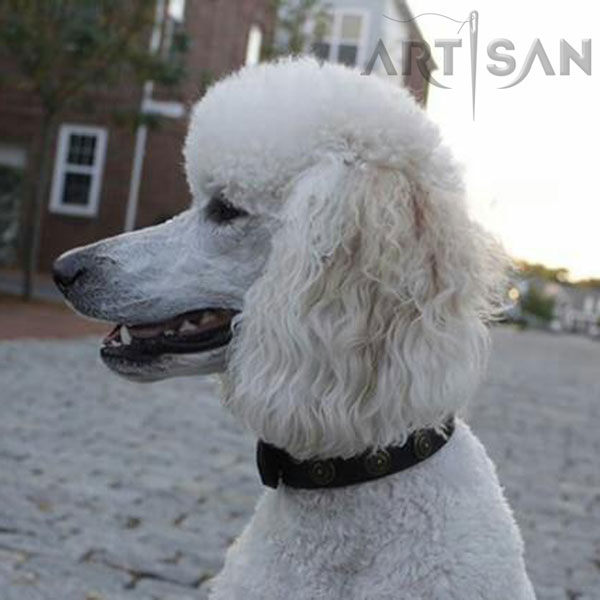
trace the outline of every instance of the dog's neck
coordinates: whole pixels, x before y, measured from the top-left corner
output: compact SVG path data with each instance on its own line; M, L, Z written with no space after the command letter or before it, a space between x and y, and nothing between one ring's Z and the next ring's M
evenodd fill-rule
M454 431L454 418L447 421L441 428L430 428L417 431L410 435L404 444L370 450L346 459L339 457L322 460L318 459L301 461L293 458L285 451L262 441L257 442L257 464L263 484L276 489L280 484L299 489L327 489L345 487L373 481L411 468L429 459L445 445Z
M253 431L257 438L285 451L298 460L330 459L340 457L346 459L367 452L371 449L402 445L417 431L431 427L442 427L453 411L451 407L434 407L430 410L404 405L398 394L380 394L370 402L351 401L346 398L325 398L321 404L312 398L304 398L300 393L291 398L289 394L277 395L266 400L260 400L254 395L238 395L229 372L220 376L223 403L242 423ZM360 411L355 410L360 404Z

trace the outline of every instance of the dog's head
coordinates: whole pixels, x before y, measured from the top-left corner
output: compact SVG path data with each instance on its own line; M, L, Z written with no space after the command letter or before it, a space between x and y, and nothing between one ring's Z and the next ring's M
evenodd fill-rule
M194 200L190 209L163 225L112 238L65 254L55 263L56 278L68 301L82 314L118 324L101 348L105 363L120 374L142 381L227 370L226 401L266 440L286 447L302 458L317 447L325 454L350 454L359 446L396 441L412 428L440 423L472 394L486 354L485 321L495 310L503 261L497 246L466 216L460 172L440 140L438 131L404 89L342 67L300 59L246 69L215 85L194 109L185 148L186 172Z

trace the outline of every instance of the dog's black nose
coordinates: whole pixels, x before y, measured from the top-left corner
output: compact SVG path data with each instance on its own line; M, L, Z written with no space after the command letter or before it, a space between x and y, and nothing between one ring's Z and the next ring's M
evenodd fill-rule
M58 288L63 292L75 283L75 281L81 277L86 270L78 254L69 252L56 259L53 265L53 278Z

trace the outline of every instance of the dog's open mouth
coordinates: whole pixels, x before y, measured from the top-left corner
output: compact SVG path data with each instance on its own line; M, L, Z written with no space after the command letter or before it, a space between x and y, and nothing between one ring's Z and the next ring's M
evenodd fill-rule
M161 354L181 354L205 352L228 344L231 339L231 322L237 311L218 308L207 308L182 314L166 321L132 326L119 324L104 338L101 352L102 358L142 361L151 360Z

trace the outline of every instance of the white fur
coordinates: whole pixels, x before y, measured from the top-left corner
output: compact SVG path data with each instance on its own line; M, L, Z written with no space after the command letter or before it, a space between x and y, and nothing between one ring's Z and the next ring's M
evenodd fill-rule
M515 523L497 481L494 468L481 445L462 422L445 448L426 462L409 470L371 483L328 491L300 491L283 488L265 493L250 524L228 552L225 567L213 583L212 600L529 600L535 596L525 572L522 557L523 546Z
M459 173L432 126L404 92L340 68L303 62L250 70L221 84L196 109L185 150L192 189L203 176L195 170L209 158L194 152L205 145L201 131L226 123L245 131L258 146L240 159L232 148L218 148L218 161L262 176L261 189L282 190L281 226L275 234L265 271L245 295L242 326L233 344L225 386L226 404L262 438L288 450L295 458L348 456L368 448L403 442L410 432L424 426L439 426L448 415L460 411L473 394L485 364L488 336L483 322L493 316L502 286L503 257L496 245L467 216ZM229 552L223 572L214 583L213 600L338 599L524 600L535 597L524 570L522 541L484 449L462 423L447 447L425 464L377 482L333 491L297 491L283 488L265 493L249 526ZM239 107L240 98L252 108L242 116L250 120L247 128L238 122L230 105Z
M174 375L224 371L224 403L260 437L299 458L349 456L369 448L402 443L415 428L440 427L447 417L461 412L476 390L487 359L488 337L485 322L494 317L503 287L504 256L497 245L466 213L461 174L434 126L405 90L382 80L338 66L299 60L244 69L214 86L194 109L185 148L186 171L195 202L191 209L167 225L107 240L79 251L88 261L87 283L68 297L85 314L132 324L164 319L178 312L218 305L242 310L228 351L161 357L151 364L114 368L127 376L145 380ZM525 572L521 539L488 457L466 425L460 423L449 444L431 459L409 470L372 483L327 491L295 491L283 487L265 494L250 525L229 552L223 573L215 580L212 600L430 600L530 600L534 595ZM227 225L215 225L206 218L205 205L217 190L250 214Z

